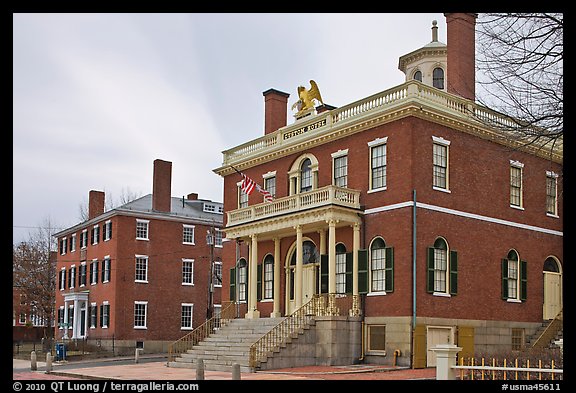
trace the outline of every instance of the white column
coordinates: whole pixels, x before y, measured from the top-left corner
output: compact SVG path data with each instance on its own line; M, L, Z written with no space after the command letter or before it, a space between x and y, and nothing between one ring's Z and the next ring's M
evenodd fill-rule
M296 308L302 307L302 291L303 269L303 245L302 230L301 225L296 225L296 256L295 279L295 304Z
M280 245L280 239L276 237L274 240L274 280L273 284L274 288L273 295L273 311L269 317L281 317L280 306L280 282L281 276Z
M246 314L246 318L259 318L259 312L257 309L257 270L258 252L258 248L257 235L253 233L252 240L250 250L250 257L248 275L249 273L249 282L248 305L248 310Z
M325 255L326 253L326 235L325 237L326 232L325 229L321 229L317 232L319 233L320 242L319 251L321 255Z
M72 334L72 339L74 339L78 338L78 326L79 328L78 319L79 321L78 314L79 309L78 304L78 299L74 299L73 323Z
M68 339L68 303L65 299L64 302L64 333L63 337L64 339Z
M358 284L358 254L360 242L360 226L358 222L353 225L353 293L352 306L349 312L350 316L360 316L361 313L360 308L359 285Z
M329 220L329 229L328 252L328 266L329 279L328 294L335 294L336 292L336 236L335 226L336 222L333 220Z

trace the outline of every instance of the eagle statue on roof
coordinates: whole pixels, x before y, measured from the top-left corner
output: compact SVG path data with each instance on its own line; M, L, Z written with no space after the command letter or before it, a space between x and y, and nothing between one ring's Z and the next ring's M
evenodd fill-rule
M308 111L314 109L314 104L313 100L316 100L322 104L324 104L318 87L314 80L310 80L311 87L308 91L305 87L301 86L297 88L299 100L292 105L292 110L297 109L298 111L294 116L298 117Z

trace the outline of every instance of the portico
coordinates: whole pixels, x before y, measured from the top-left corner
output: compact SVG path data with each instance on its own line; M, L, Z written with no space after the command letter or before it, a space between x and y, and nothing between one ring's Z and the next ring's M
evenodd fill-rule
M257 264L263 255L259 255L259 242L272 240L274 244L274 277L273 310L269 317L277 317L282 315L281 307L280 276L282 270L286 271L285 314L289 315L310 299L311 295L318 293L316 286L319 278L320 260L315 255L311 261L309 254L305 262L305 239L307 234L319 234L318 255L327 256L327 272L321 271L328 279L328 303L325 311L325 315L340 315L334 301L336 294L336 234L340 228L349 227L353 228L353 296L358 298L358 251L360 247L360 225L359 192L336 186L328 186L308 192L277 199L271 203L263 203L246 208L229 212L225 236L229 239L242 240L249 245L247 308L246 318L260 318L260 312L257 308ZM284 262L280 251L281 238L295 238L294 251L287 253ZM295 254L295 263L291 266L291 258Z

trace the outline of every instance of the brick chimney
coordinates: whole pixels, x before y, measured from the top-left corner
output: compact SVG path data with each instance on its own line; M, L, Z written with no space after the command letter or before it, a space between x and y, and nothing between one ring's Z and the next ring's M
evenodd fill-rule
M265 98L265 134L271 133L282 127L287 126L287 107L289 94L274 89L270 89L262 93Z
M156 159L154 160L153 181L152 209L156 211L165 212L170 212L171 208L171 176L172 162Z
M105 201L105 193L101 191L91 190L89 193L89 205L88 218L89 220L98 216L104 213Z
M196 193L191 193L187 195L187 199L190 200L197 200L198 198L198 194Z
M475 101L475 27L476 19L478 14L472 13L445 13L447 28L447 58L446 87L448 92Z

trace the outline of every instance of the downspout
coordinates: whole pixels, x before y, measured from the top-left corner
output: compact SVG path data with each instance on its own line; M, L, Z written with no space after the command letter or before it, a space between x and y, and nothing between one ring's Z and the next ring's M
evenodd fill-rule
M412 297L412 311L411 332L410 349L411 347L410 365L412 369L413 367L414 355L413 351L414 341L414 332L416 325L416 228L417 230L416 221L416 211L417 207L416 196L416 191L414 188L413 193L413 212L412 235L412 288L413 292Z

